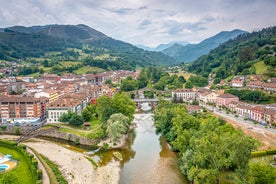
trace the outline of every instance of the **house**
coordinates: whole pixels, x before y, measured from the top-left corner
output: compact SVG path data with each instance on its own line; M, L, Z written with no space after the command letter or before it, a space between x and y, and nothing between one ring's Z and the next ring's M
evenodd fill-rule
M249 82L248 82L246 86L248 89L255 90L263 90L267 92L276 93L276 83L266 83L262 81L251 81Z
M223 106L228 108L231 106L229 106L231 102L239 102L239 98L238 97L231 94L223 94L218 96L217 95L216 104L217 107L221 107Z
M199 100L201 102L206 103L204 104L211 103L216 103L216 100L219 95L214 91L210 91L208 92L201 92L203 93L198 92L197 96L197 100Z
M244 79L244 77L242 76L235 76L230 83L230 86L239 88L242 87L243 87Z
M202 112L202 108L198 105L186 105L187 111L190 113L198 112Z
M191 102L195 100L196 98L196 91L194 91L191 89L175 89L177 90L173 90L172 93L172 97L176 99L177 101L181 100L185 102Z

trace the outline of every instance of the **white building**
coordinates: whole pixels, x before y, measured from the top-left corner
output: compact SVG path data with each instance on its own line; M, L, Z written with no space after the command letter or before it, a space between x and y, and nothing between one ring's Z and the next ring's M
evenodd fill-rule
M172 93L172 98L176 98L176 100L183 100L185 102L191 102L195 100L196 98L196 91L194 91L191 89L175 89L177 90L173 90Z

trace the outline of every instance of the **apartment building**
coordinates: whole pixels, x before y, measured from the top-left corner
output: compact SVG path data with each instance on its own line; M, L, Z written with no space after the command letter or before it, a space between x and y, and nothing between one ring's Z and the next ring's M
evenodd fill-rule
M46 116L46 104L48 103L48 99L44 97L38 98L28 97L10 96L6 96L1 98L0 99L0 105L1 123L24 123L37 122L45 118Z

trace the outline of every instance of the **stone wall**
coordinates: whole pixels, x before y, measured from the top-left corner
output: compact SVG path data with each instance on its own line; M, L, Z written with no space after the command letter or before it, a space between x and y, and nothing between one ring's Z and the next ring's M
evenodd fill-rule
M71 141L77 144L86 145L90 146L94 145L99 141L95 140L92 140L88 138L84 138L70 133L61 132L57 130L53 130L53 131L43 134L42 136L53 138L61 139ZM30 127L12 126L2 126L7 128L4 131L1 127L0 130L0 134L5 134L20 135L24 134L24 132L28 131L28 130L33 128L34 127ZM19 131L19 134L17 134L18 132L16 129L20 130Z

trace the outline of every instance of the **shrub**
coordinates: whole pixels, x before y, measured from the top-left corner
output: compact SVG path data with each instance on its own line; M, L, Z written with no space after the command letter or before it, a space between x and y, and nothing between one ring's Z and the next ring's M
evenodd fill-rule
M74 142L76 143L74 144L79 144L80 142L80 138L78 137L76 137Z
M38 167L38 161L37 160L33 158L32 161L33 166L36 168Z
M7 129L7 126L0 126L0 128L3 132L4 131Z
M21 134L20 133L19 127L15 127L14 129L14 133L17 135Z
M42 170L41 169L37 169L37 176L38 180L41 180L42 178Z
M20 144L19 147L25 150L26 150L26 145L22 144Z

